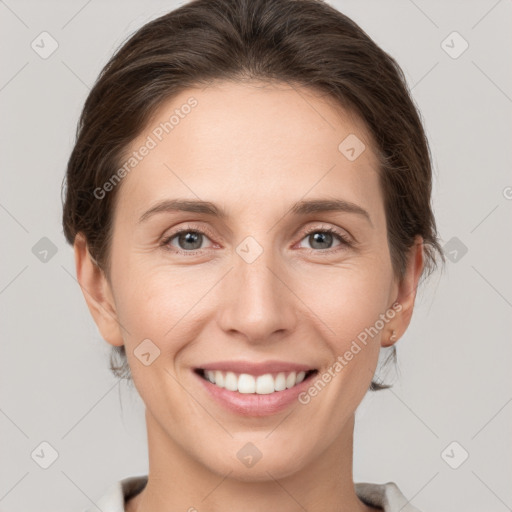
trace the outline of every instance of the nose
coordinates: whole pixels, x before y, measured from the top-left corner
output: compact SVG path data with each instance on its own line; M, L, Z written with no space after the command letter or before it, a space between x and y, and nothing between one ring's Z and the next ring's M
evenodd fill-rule
M294 294L284 264L276 258L271 250L265 249L253 262L235 253L233 259L233 268L227 275L222 284L222 295L221 308L218 312L218 319L220 326L224 331L232 336L237 335L252 344L274 343L278 338L282 338L294 330L297 320L298 307L297 298Z

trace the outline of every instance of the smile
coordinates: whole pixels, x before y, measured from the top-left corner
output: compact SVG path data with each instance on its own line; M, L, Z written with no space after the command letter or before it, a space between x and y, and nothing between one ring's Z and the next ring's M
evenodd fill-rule
M318 371L316 370L269 373L256 376L248 373L237 373L230 371L211 370L197 369L196 372L203 378L219 388L223 388L232 392L237 392L241 394L257 394L261 395L277 393L292 388L307 379L312 375Z

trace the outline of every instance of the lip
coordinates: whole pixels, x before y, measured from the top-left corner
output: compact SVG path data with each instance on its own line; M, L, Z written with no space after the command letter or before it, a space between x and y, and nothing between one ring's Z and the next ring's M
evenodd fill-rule
M273 360L269 360L257 363L250 361L220 361L199 366L197 369L210 370L214 371L217 370L225 372L231 371L231 372L240 374L245 373L255 376L263 375L268 373L291 372L295 371L296 372L313 370L317 368L307 365L305 365L296 363Z
M257 376L269 373L309 371L315 369L310 366L293 363L287 363L276 361L269 361L258 363L243 361L223 361L204 365L194 369L192 373L206 392L208 396L227 410L241 416L260 417L279 413L298 400L298 395L310 386L314 377L318 374L318 370L310 375L302 382L285 390L268 394L258 394L254 393L248 394L231 391L219 387L207 380L198 373L198 369L209 370L231 371L235 373L247 373Z

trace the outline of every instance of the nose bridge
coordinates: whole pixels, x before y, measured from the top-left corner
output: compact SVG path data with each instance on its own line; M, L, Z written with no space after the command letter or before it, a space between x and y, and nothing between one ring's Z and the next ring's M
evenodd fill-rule
M233 270L227 275L226 291L230 298L225 302L225 308L221 316L224 329L239 331L252 341L268 339L274 331L290 329L294 322L294 316L293 295L282 282L287 280L282 270L284 268L272 248L265 247L252 237L247 237L236 247L236 252L233 256Z
M236 251L238 258L235 257L235 268L234 277L240 283L237 287L238 297L238 302L249 318L265 317L270 318L271 312L277 304L281 295L275 275L270 269L276 266L274 251L268 246L264 247L251 237L239 244Z

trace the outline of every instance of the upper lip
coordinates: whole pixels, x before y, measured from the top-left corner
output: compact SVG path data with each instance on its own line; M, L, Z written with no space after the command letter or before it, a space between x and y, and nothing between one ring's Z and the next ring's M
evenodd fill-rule
M287 373L295 371L295 372L315 370L315 368L310 365L275 360L271 360L260 362L225 360L227 361L219 361L205 364L197 367L197 369L216 371L231 372L239 374L245 373L256 376L272 373L278 373L282 372Z

